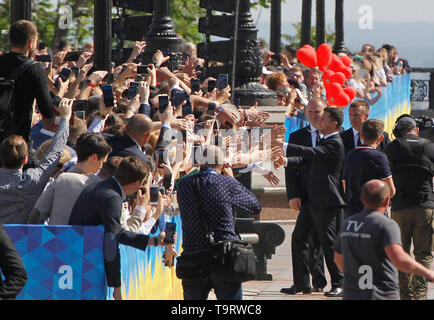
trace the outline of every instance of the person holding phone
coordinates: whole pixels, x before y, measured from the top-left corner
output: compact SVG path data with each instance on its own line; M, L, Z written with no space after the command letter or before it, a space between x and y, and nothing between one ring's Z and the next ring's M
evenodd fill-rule
M120 222L121 216L122 204L128 195L134 195L146 181L149 172L149 168L144 161L136 157L126 157L121 161L117 170L114 176L97 183L89 185L83 190L75 203L70 216L68 225L104 225L106 235L105 248L105 268L108 287L114 287L113 299L122 300L121 289L121 273L119 244L130 246L140 250L145 250L149 246L172 246L176 241L177 236L175 235L172 243L164 243L165 232L161 232L158 237L152 237L136 233L123 229Z
M30 137L30 130L32 122L33 110L33 103L35 99L38 105L38 109L43 116L48 119L53 116L53 103L52 98L49 93L46 74L42 64L35 62L32 63L30 58L37 49L38 37L37 27L32 21L20 20L12 24L9 31L9 37L11 45L11 51L0 56L0 77L8 78L12 73L25 63L30 64L27 68L15 82L14 93L15 101L14 110L14 114L17 115L13 120L9 131L2 137L0 137L0 142L9 135L16 134L22 136L29 146L29 157L32 164L36 163Z

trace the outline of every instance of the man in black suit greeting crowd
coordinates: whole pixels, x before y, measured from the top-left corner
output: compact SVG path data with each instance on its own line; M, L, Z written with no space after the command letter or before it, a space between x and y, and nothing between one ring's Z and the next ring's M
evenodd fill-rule
M360 137L360 132L362 128L363 123L369 118L369 104L362 100L357 100L352 103L348 109L349 115L349 119L352 127L340 134L345 148L345 154L347 154L363 143ZM389 136L387 132L383 132L384 137L380 144L378 145L377 150L383 152L386 146L390 141Z
M291 249L293 265L293 273L294 285L289 288L282 288L280 292L288 294L321 292L327 283L324 271L324 261L321 243L315 230L308 204L309 197L307 193L309 166L311 160L306 160L306 166L299 168L286 167L285 172L287 195L290 208L299 211L296 223L291 240ZM326 103L322 100L318 98L314 98L309 103L305 109L310 125L294 132L290 136L289 143L310 147L316 147L320 139L321 135L318 130ZM312 277L312 288L310 284L309 272Z
M276 140L275 144L282 144L287 156L287 167L299 167L306 166L309 160L310 164L307 181L307 192L309 200L308 205L315 228L321 242L327 267L331 277L331 290L324 294L329 297L341 297L343 293L342 286L342 282L343 276L337 267L334 261L334 253L333 248L337 233L342 222L345 203L342 195L343 193L341 179L341 173L345 155L344 145L340 136L339 131L344 119L343 113L337 108L326 107L324 110L319 127L319 131L323 136L316 147L310 147L302 146L290 143L286 144L279 140Z

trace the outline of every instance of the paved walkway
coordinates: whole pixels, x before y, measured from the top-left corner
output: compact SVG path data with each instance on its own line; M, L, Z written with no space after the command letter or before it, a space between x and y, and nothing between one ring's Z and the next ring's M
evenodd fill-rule
M243 284L243 299L246 300L341 300L341 298L329 298L324 296L324 294L317 293L304 295L305 294L289 295L280 293L280 289L284 287L290 287L293 283L291 249L291 234L294 228L294 224L282 224L286 234L284 243L276 248L276 252L268 262L267 272L273 276L273 281L250 281ZM434 300L434 283L430 283L430 289L428 299ZM326 276L329 283L330 283L330 277L326 268ZM209 299L215 299L215 295L210 293ZM330 288L329 284L325 289L327 292Z

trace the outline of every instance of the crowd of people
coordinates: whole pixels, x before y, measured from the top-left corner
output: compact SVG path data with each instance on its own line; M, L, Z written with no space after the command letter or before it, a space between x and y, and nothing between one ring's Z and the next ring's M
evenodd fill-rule
M171 227L170 217L181 214L184 253L199 254L209 245L197 216L204 212L217 240L238 239L233 218L233 207L238 207L251 214L259 214L261 205L252 192L234 178L245 172L257 172L273 185L280 183L275 170L284 165L289 207L300 211L292 237L294 284L291 288L282 288L283 293L322 291L327 283L324 273L324 258L332 279L332 288L325 296L340 297L347 288L346 267L346 245L337 246L345 218L351 217L364 209L363 185L371 179L381 179L389 192L386 198L406 194L405 178L394 182L396 165L389 166L397 152L387 147L391 144L381 120L369 119L369 108L381 97L382 89L392 81L394 76L410 71L408 63L398 57L395 47L385 45L376 51L372 45L364 45L361 52L352 54L353 74L346 84L357 89L357 97L348 110L352 128L342 130L343 115L341 110L327 104L320 72L297 63L296 48L286 47L282 54L263 52L262 86L277 92L279 105L287 107L286 116L298 116L310 124L292 133L288 142L284 141L285 127L266 125L269 113L258 110L256 105L242 109L232 97L227 74L219 75L218 79L200 77L203 61L197 57L194 45L187 43L183 46L185 60L179 70L170 70L166 65L170 58L159 50L154 53L152 63L144 65L139 58L146 48L146 41L136 41L127 63L112 66L111 72L96 70L93 64L93 46L89 44L77 53L66 46L54 54L39 43L36 24L21 19L10 27L11 52L0 55L0 77L8 79L16 76L11 104L14 108L0 133L0 224L101 225L105 227L105 267L108 286L114 288L113 299L122 299L121 288L119 242L145 251L148 246L165 246L164 263L171 267L177 254L174 245L178 236ZM197 281L183 281L185 299L205 299L213 287L219 299L241 299L241 283L227 284L208 276ZM13 298L24 285L26 275L21 270L17 275L22 281L9 281L7 290L0 289L0 298ZM418 292L406 292L401 286L401 295L426 297L426 281L421 276L414 285L409 279L406 287ZM426 248L432 244L432 234L423 233L425 251L415 258L429 269L431 262ZM432 193L432 180L428 182L425 167L418 177L424 186L423 194ZM201 201L192 196L194 175L200 175ZM433 201L429 198L424 205L425 215L432 220ZM425 149L427 161L434 161L431 144ZM418 274L432 281L433 274L418 268ZM414 127L404 126L410 121L404 117L402 126L414 134ZM396 235L387 244L400 244ZM197 202L203 202L207 210L203 211ZM408 222L398 222L401 231ZM309 273L313 279L313 289L310 284ZM406 237L404 249L409 252ZM396 210L408 210L406 206Z

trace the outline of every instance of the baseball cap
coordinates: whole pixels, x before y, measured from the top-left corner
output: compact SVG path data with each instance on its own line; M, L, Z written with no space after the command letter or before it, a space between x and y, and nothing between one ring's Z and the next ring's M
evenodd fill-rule
M417 125L416 121L412 118L408 116L404 116L397 122L396 127L399 131L412 129L413 128L417 126Z

